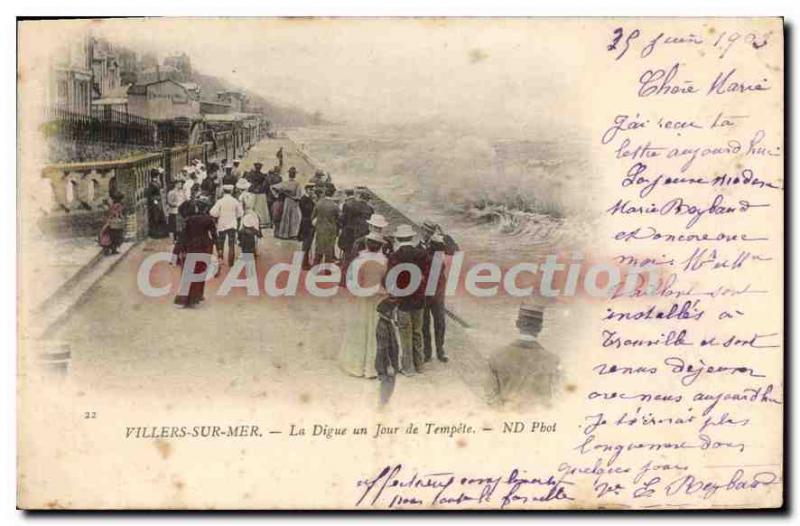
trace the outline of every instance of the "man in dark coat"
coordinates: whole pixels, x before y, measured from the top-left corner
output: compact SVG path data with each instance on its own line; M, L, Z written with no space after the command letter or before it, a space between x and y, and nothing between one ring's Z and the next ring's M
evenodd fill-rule
M349 188L345 190L345 198L341 206L341 215L340 217L341 231L338 241L338 247L342 253L348 253L355 238L350 231L351 224L355 215L355 193L353 189Z
M312 220L315 226L315 235L316 239L314 265L324 262L329 263L335 262L335 252L336 240L339 233L340 213L338 205L332 198L332 192L317 187L316 191L320 197L315 204L312 214Z
M299 201L299 206L301 213L301 219L299 237L302 242L302 249L304 254L303 261L303 270L310 270L309 254L313 240L315 230L312 219L315 203L314 192L315 184L306 184L304 188L305 192Z
M369 220L374 212L373 208L369 205L365 198L365 194L359 192L356 197L345 202L342 209L342 228L339 240L339 246L342 252L342 276L344 285L350 262L357 256L358 252L353 251L356 240L366 236L370 231Z
M448 358L444 348L446 325L446 317L445 294L447 269L444 260L444 255L451 256L460 249L453 238L443 232L440 226L430 221L425 221L422 225L422 237L419 247L427 252L429 261L433 261L437 252L442 254L443 265L438 277L434 295L426 295L423 316L423 334L425 362L432 360L431 319L433 322L433 328L437 359L442 362L448 362Z
M351 226L353 241L368 234L370 230L368 222L370 218L374 213L374 209L368 202L368 195L364 189L356 192L357 197L354 204L353 213L351 220Z
M222 185L228 185L235 186L238 181L238 177L233 173L233 164L229 164L224 167L225 173L222 179Z
M200 186L202 193L206 195L212 201L216 200L216 198L220 184L218 175L219 173L219 166L215 163L210 163L208 167L208 174L203 180Z

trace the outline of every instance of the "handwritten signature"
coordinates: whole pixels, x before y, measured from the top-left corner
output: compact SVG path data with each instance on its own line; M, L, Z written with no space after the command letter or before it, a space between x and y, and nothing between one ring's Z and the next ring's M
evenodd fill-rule
M400 464L384 466L376 475L357 480L356 486L360 491L355 506L373 506L393 508L450 505L465 505L473 507L486 503L496 503L501 509L511 505L563 500L573 500L568 491L573 484L566 473L556 474L528 475L526 471L515 467L507 473L499 475L466 476L447 471L422 473L418 470L407 468Z

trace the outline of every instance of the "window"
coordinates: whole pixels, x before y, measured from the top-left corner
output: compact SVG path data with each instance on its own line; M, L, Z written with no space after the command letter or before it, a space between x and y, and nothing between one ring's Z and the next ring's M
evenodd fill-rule
M66 80L61 80L57 82L57 97L60 102L62 102L66 100L68 96L68 84Z

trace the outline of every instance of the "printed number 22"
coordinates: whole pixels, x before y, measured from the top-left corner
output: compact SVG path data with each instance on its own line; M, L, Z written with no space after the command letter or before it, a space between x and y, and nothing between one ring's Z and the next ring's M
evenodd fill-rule
M94 411L86 411L84 414L84 419L96 419L96 412Z
M615 60L619 60L629 49L631 41L639 37L640 33L638 29L631 31L624 40L624 47L622 47L619 53L615 58ZM612 51L617 50L619 43L623 40L624 31L622 27L618 27L613 32L613 37L611 42L607 47L607 51Z

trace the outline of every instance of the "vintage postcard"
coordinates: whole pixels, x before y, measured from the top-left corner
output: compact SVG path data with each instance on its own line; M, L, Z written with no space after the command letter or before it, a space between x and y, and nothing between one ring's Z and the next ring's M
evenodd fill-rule
M780 18L380 18L132 18L18 21L18 507L25 509L507 510L781 508L784 501L784 21Z

